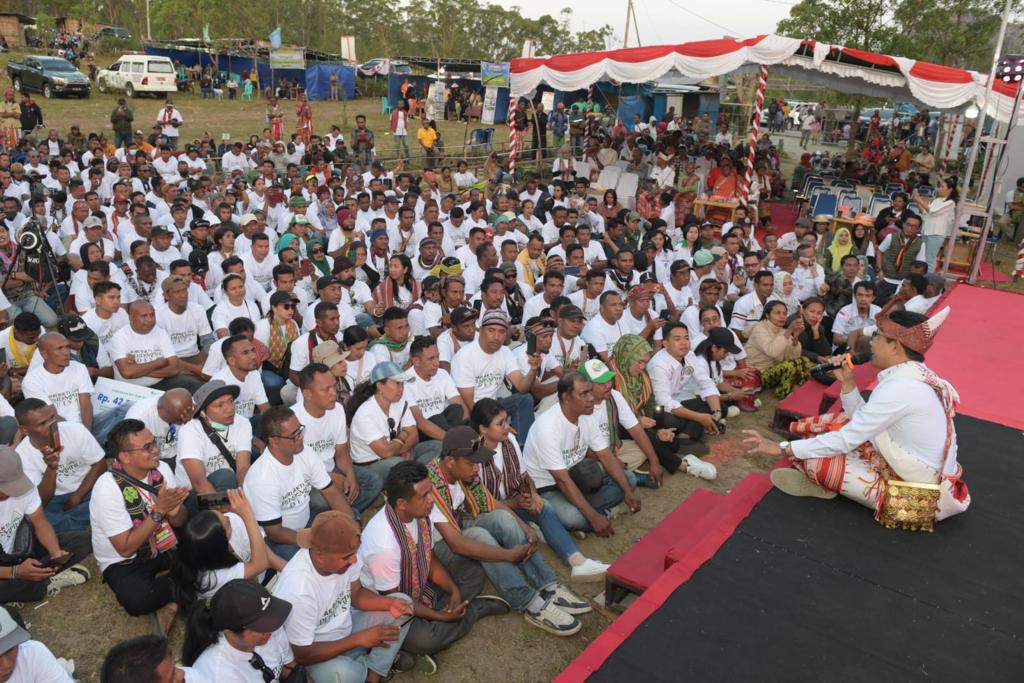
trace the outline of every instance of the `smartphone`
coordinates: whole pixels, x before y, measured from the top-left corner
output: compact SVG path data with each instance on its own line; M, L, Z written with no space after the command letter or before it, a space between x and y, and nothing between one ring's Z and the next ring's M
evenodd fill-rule
M667 321L670 319L670 311L668 310L664 310L660 311L659 316L662 320Z
M662 406L656 406L654 409L654 413L653 418L655 421L655 429L663 429L665 425L665 421L664 410Z
M73 557L70 552L68 554L60 558L49 557L44 560L40 560L39 563L43 568L54 568L58 574L71 564Z
M59 421L56 420L49 425L49 446L54 451L59 451L61 448L61 441L59 431Z
M569 275L578 276L580 272L580 267L576 266L570 266L564 268L564 274Z
M405 615L394 624L400 628L404 626L410 622L415 618L415 615Z
M600 359L600 356L596 349L596 347L592 344L587 342L587 347L588 359L592 360L593 359Z
M216 493L201 494L197 495L197 505L200 510L211 509L229 506L228 496L226 492L214 492Z
M310 275L312 272L312 265L310 259L302 259L300 262L300 275L304 277Z
M527 330L526 335L527 355L531 356L537 354L537 339L536 335L528 331Z
M0 349L0 364L7 364L7 350L5 349Z

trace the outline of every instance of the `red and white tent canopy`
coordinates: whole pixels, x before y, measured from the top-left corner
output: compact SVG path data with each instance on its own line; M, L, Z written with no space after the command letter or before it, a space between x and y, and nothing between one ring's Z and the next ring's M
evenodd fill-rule
M527 95L543 83L559 91L581 90L601 80L632 83L651 82L673 71L688 77L701 79L730 74L764 64L773 67L772 71L818 81L843 91L850 90L897 100L913 99L931 109L954 110L973 104L985 106L987 75L925 62L777 35L763 35L745 40L721 39L662 46L630 48L609 51L558 55L550 57L513 59L511 63L511 96ZM1015 87L997 80L986 113L1001 121L1008 120L1012 111Z

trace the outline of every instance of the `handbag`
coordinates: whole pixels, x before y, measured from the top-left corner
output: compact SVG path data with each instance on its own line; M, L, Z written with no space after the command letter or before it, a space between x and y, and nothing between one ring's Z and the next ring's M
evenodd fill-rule
M887 528L897 528L933 532L940 493L939 485L893 480L888 480L885 485L880 506L875 515L877 521Z
M591 458L585 458L569 469L569 475L573 482L591 505L597 507L602 502L597 495L603 485L604 471L599 462Z
M5 552L0 548L0 566L13 566L18 565L30 558L35 557L34 552L35 541L34 532L27 516L23 517L16 530L13 539L10 553Z

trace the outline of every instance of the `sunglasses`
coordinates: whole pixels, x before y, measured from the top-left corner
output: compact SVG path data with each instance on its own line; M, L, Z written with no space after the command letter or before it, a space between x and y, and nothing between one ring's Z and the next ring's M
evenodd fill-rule
M293 310L295 307L293 303L284 303L279 305L286 310Z
M279 438L294 441L301 437L305 430L305 426L303 425L290 435L284 435L282 434L272 435L267 438Z

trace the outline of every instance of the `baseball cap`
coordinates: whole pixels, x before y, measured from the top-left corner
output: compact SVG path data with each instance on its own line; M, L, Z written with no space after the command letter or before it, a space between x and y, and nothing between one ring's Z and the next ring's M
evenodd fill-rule
M406 381L409 376L397 363L390 361L384 361L374 366L370 374L370 378L371 384L389 379L400 382Z
M809 219L805 217L801 217L796 220L795 225L803 227L809 228L811 227L811 223Z
M10 497L16 497L26 494L35 487L24 472L20 456L14 449L8 446L0 446L0 492Z
M290 206L307 206L308 203L302 194L297 194L289 198L288 204Z
M90 215L91 216L87 217L83 223L83 228L103 227L103 221L99 217Z
M509 315L500 309L492 309L483 313L481 317L480 328L491 325L498 325L507 329L510 325Z
M345 556L353 553L358 549L361 535L360 527L350 515L340 511L331 510L318 514L311 527L296 531L296 543L301 548L306 548L329 554L333 554Z
M59 320L57 328L59 333L71 341L78 342L86 341L93 336L93 332L86 324L80 316L73 314L66 314Z
M576 304L566 304L558 309L558 317L568 319L582 319L584 316L583 312Z
M252 213L247 213L242 215L239 222L239 225L244 226L250 223L258 221L257 217Z
M167 228L163 226L153 226L151 232L151 238L167 234L167 235L171 234Z
M698 355L703 355L711 345L726 349L730 354L738 354L743 350L735 343L735 339L732 332L722 326L709 329L707 337L698 344L694 352Z
M603 384L614 380L614 373L602 360L594 358L587 361L579 366L579 373L587 380L594 383Z
M161 286L164 293L169 292L173 287L181 285L189 286L191 282L181 275L173 275L164 279Z
M446 432L442 442L441 451L441 457L453 456L465 458L474 463L481 464L489 462L494 456L495 451L484 446L482 438L471 428L467 426L458 426Z
M711 265L719 260L720 257L705 249L700 249L694 254L693 263L693 267L701 267Z
M10 614L7 609L0 609L0 652L7 652L17 646L29 640L30 636L28 632L18 624Z
M296 224L303 225L309 225L310 223L307 217L303 215L293 215L289 220L289 224L292 225Z
M297 302L300 300L295 295L289 292L279 291L275 291L270 297L270 305L273 306L279 305L291 302Z
M243 579L234 579L223 585L213 597L210 603L210 610L214 627L219 630L229 629L237 632L246 629L260 633L271 633L277 630L283 625L291 611L292 605L285 600L272 596L268 590L257 582Z
M475 320L479 315L479 311L473 308L465 306L460 306L451 311L450 317L453 325L458 325L470 320Z
M319 278L316 282L316 288L318 291L326 288L334 284L342 284L340 280L336 277L332 275L324 275Z
M226 394L231 395L233 399L237 398L240 392L240 387L236 385L227 385L223 380L215 379L204 384L195 392L194 397L195 408L193 412L193 417L195 417L201 412L213 401Z
M312 362L317 363L321 363L330 368L340 362L345 361L350 354L349 351L341 351L339 345L334 341L326 341L320 343L312 349Z

